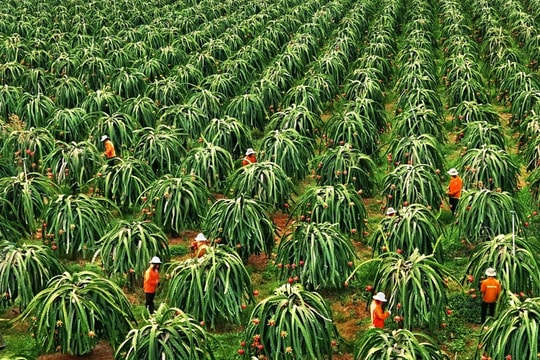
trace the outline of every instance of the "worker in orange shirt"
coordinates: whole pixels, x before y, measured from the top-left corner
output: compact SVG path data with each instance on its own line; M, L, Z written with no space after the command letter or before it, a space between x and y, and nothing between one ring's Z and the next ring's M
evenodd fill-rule
M458 174L457 168L452 168L447 172L451 177L449 184L447 194L449 198L450 209L451 209L453 215L455 215L455 211L458 205L459 200L461 196L462 186L463 188L463 182L461 178Z
M159 257L155 256L151 259L149 268L145 271L144 276L144 282L143 286L145 295L145 305L148 310L150 314L154 313L154 301L156 290L159 284L160 279L159 272L161 261Z
M199 233L192 242L190 247L192 251L192 256L195 257L199 258L205 255L207 251L208 245L208 241L206 237L203 233Z
M493 268L488 268L485 273L488 278L481 283L480 291L482 294L481 319L481 322L484 323L486 319L486 314L489 313L489 316L495 316L495 306L501 292L501 286L499 281L495 278L496 274L496 270Z
M113 166L115 162L116 154L115 150L114 145L108 136L109 135L102 135L101 140L104 144L105 150L104 154L107 160L109 166Z
M246 152L246 156L244 157L242 162L242 166L245 166L257 162L256 155L255 155L256 153L253 148L248 148Z
M384 292L379 292L372 298L372 302L370 311L371 315L371 323L372 327L379 328L384 328L384 323L386 319L390 316L391 312L389 311L384 311L382 307L382 303L386 303L387 301Z

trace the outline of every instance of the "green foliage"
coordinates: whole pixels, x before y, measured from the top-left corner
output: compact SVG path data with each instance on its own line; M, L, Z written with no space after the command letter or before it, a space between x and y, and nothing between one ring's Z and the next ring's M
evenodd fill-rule
M0 200L0 214L6 219L10 219L21 224L24 229L25 233L30 233L37 229L39 219L47 209L48 203L53 198L59 193L59 189L46 177L38 173L30 173L26 174L21 172L17 176L0 178Z
M429 108L425 104L421 104L411 108L412 107L403 108L402 112L395 117L397 121L395 127L394 132L398 137L419 136L423 134L428 134L434 137L443 143L446 141L444 129L440 116L434 110Z
M158 176L173 172L174 166L180 162L185 152L186 139L184 134L180 131L181 130L162 124L152 128L147 127L133 131L137 139L134 148L134 157L144 161L151 167L154 173Z
M256 128L263 131L268 116L266 108L260 95L251 93L252 94L245 94L234 97L227 106L225 113L229 116L240 120L244 124L250 128Z
M339 335L336 327L332 320L332 314L329 307L318 293L304 290L301 285L294 285L286 284L274 290L274 294L259 302L252 312L244 332L244 343L242 359L249 359L253 356L259 356L263 355L269 358L278 360L290 358L291 354L300 359L331 359L333 354L333 343L339 341Z
M358 192L351 188L340 184L335 186L317 186L308 188L299 198L292 211L298 220L308 222L320 223L327 222L333 224L338 224L340 230L345 234L351 234L351 237L358 233L361 237L366 226L367 212L363 200Z
M207 359L215 359L211 344L212 336L195 320L178 308L170 308L165 304L161 304L156 313L152 315L139 327L130 330L122 344L117 349L115 353L115 359L135 360L144 359L158 359L163 357L172 358L181 358L186 360Z
M326 144L329 147L348 144L354 148L368 155L376 154L378 150L379 134L378 130L375 126L368 118L364 117L354 110L351 110L346 112L334 114L328 121L325 128Z
M276 210L289 207L288 203L294 190L293 184L287 173L276 163L266 161L251 164L240 168L233 172L228 179L227 183L227 187L224 193L233 197L245 196L261 202L267 206L267 210Z
M373 282L373 288L383 292L389 294L387 306L392 312L394 320L398 322L400 327L410 330L417 327L426 327L430 329L438 328L447 316L447 295L448 291L446 282L453 277L448 270L434 258L432 254L427 255L421 254L417 249L407 258L400 254L393 252L387 252L370 261L380 262ZM352 277L358 268L363 267L366 262L359 265L350 277Z
M152 183L145 190L141 197L143 210L147 217L158 225L162 227L165 232L174 232L179 233L183 230L193 228L198 228L207 212L209 207L209 201L211 195L203 180L195 175L182 175L175 177L169 175L165 175Z
M379 254L389 251L402 253L405 257L413 253L416 248L422 254L433 254L438 261L442 262L443 258L442 248L438 242L443 234L443 227L439 220L432 211L428 210L424 205L418 204L413 204L399 210L398 215L390 217L386 217L381 220L371 239L371 244L374 254Z
M479 148L470 149L460 158L458 167L466 170L462 175L464 186L466 188L485 188L490 190L501 189L513 193L517 191L517 183L519 172L519 166L509 153L501 149L494 145L483 145Z
M48 247L41 245L24 244L20 246L7 241L2 241L0 244L0 253L3 259L0 265L0 301L1 305L12 304L16 300L20 308L24 309L30 302L34 296L46 287L48 281L53 277L60 274L64 271L64 267Z
M279 165L292 179L302 180L308 174L308 164L314 152L314 144L312 139L301 135L293 129L268 131L262 140L260 148L260 161L271 161Z
M528 297L536 297L540 295L540 279L533 274L539 274L540 268L540 246L537 240L533 238L525 239L521 237L513 237L512 234L496 236L492 239L487 240L476 245L474 252L470 256L466 271L467 276L462 282L469 283L472 289L479 288L482 280L485 278L484 274L486 269L490 267L497 269L497 278L500 280L502 288L515 294L521 294Z
M322 126L322 122L319 115L311 111L302 105L294 105L293 105L275 113L270 117L270 121L268 125L268 129L276 130L295 129L300 135L310 137L312 138L319 133Z
M189 137L194 138L198 138L209 123L208 115L206 114L198 107L186 104L177 104L164 107L159 111L159 122L179 129L188 134Z
M87 138L89 131L89 125L92 121L90 116L83 108L70 108L66 109L57 109L52 115L47 124L47 128L54 134L56 139L66 142L70 142L72 141L77 142L82 141Z
M515 229L519 234L523 229L523 222L525 211L524 206L508 192L493 191L485 189L479 190L471 190L463 193L459 201L457 218L459 234L469 242L476 242L494 237L495 235L512 233L512 224L512 218L515 213Z
M202 137L208 142L225 149L231 153L236 158L242 156L247 148L252 147L252 140L251 133L248 127L238 120L227 115L225 118L216 119L212 119L207 127L203 130Z
M280 279L288 278L289 283L299 282L308 289L333 288L344 288L345 280L351 273L354 258L356 257L351 240L341 232L336 224L324 223L309 223L301 222L295 224L290 231L284 236L280 242L275 262L280 270Z
M150 185L155 179L154 173L148 163L142 160L132 157L118 158L117 163L113 166L104 165L100 171L92 181L95 192L101 194L117 205L123 210L133 209L141 195Z
M138 280L142 280L142 275L147 268L150 260L153 256L158 256L163 262L167 262L170 258L168 243L168 239L164 232L155 223L144 221L135 221L129 222L125 220L120 220L96 243L99 247L94 256L94 259L99 256L104 270L107 274L121 275L134 274L134 278Z
M540 298L528 298L522 301L512 294L505 308L500 312L496 318L488 323L489 327L480 337L477 354L483 352L495 360L512 359L534 360L538 358L540 339Z
M135 130L141 127L135 118L125 113L117 112L111 114L103 113L96 120L94 125L91 130L91 134L95 134L94 143L97 145L101 135L107 135L115 145L116 156L120 157L123 152L132 148L135 140L133 134Z
M55 149L44 158L43 163L58 184L71 187L72 192L77 193L98 172L104 161L96 147L91 143L86 141L66 143L58 141Z
M420 164L426 164L437 170L440 170L444 168L444 158L441 149L439 140L432 136L427 134L420 134L422 135L399 138L394 139L390 144L388 149L387 160L397 166L401 164L415 165Z
M376 184L374 175L376 168L375 164L371 157L363 153L359 150L347 143L343 146L339 146L329 150L313 159L312 164L317 164L315 171L317 181L317 185L327 185L334 186L340 184L352 187L368 197L372 195Z
M61 195L52 200L44 215L44 224L42 225L43 239L44 244L50 244L52 250L56 252L59 256L66 256L73 258L79 255L86 257L88 253L94 251L97 240L101 238L106 232L113 218L112 212L108 209L115 206L110 201L104 198L96 198L81 194L76 195Z
M469 149L481 148L484 145L492 145L504 150L506 146L503 130L501 126L491 124L485 121L473 121L466 123L462 138L460 142Z
M36 295L17 319L22 320L30 319L30 330L35 338L38 345L43 352L50 352L55 351L68 354L83 355L90 353L101 338L108 339L114 347L119 343L130 328L130 323L135 321L130 304L120 288L111 281L89 271L83 271L78 273L71 274L66 272L51 279L47 287Z
M217 324L224 321L239 324L243 305L254 301L250 277L241 259L232 248L225 246L209 246L205 255L199 258L197 257L179 262L173 262L167 272L167 276L170 280L167 286L167 301L174 306L182 309L199 321L203 321L213 328Z
M181 170L187 174L193 174L204 180L209 189L215 191L222 191L225 182L229 175L233 172L234 164L231 154L225 149L208 142L204 142L203 147L196 147L190 150L186 155L181 164Z
M400 329L389 332L381 329L370 329L357 341L357 348L355 352L355 360L392 360L396 359L435 360L450 360L449 356L442 352L430 337L424 334L410 331L406 329Z
M539 167L533 171L528 177L527 180L528 186L528 190L531 195L531 198L532 206L536 208L540 208L540 167Z
M224 244L236 249L237 252L243 260L247 260L249 256L253 254L258 255L262 253L270 255L274 246L274 238L276 234L276 228L268 215L264 206L257 201L243 196L240 196L234 199L221 199L215 202L210 208L202 225L205 233L210 239L214 239L214 243Z
M29 128L28 130L24 129L16 129L9 134L6 140L5 146L13 151L17 165L21 168L30 171L38 171L40 167L40 161L55 148L55 141L53 136L49 130L45 128Z
M424 205L429 209L435 211L439 209L442 204L444 191L443 191L438 174L431 166L423 164L415 165L400 165L390 173L383 178L383 182L382 191L386 198L386 206L397 208L411 204L418 203Z

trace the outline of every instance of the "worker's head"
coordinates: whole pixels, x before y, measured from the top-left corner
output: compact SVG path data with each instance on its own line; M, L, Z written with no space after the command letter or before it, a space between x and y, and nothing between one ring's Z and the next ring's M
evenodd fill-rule
M102 141L100 142L103 142L109 139L108 135L102 135L100 140Z
M194 240L198 242L206 242L207 240L206 236L202 233L198 233Z
M246 151L246 156L255 155L256 153L253 148L248 148Z
M387 301L385 294L383 292L379 292L375 295L371 298L377 302L382 303L388 302Z
M493 268L488 268L485 273L486 276L491 277L495 277L496 275L496 270Z
M389 207L386 212L386 215L389 217L395 216L397 212L393 207Z
M161 261L159 257L155 256L150 260L150 262L151 266L155 268L159 268L161 264Z
M450 176L454 177L458 175L458 172L456 168L452 168L447 172Z

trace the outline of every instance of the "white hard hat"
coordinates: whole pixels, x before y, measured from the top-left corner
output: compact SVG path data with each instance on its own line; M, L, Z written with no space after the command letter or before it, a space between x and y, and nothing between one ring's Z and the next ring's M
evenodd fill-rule
M382 302L387 302L387 300L385 294L382 292L378 292L372 299L381 301Z
M458 175L458 172L456 168L451 168L447 173L452 176L454 176Z
M485 273L486 275L487 276L492 277L496 276L496 270L493 268L488 268Z
M397 212L393 207L389 207L386 212L386 215L391 215L396 213Z
M155 256L151 259L150 263L153 264L161 264L161 261L159 257Z
M256 153L253 148L248 148L246 151L246 156L249 155L254 154Z
M102 135L100 141L102 141L102 142L108 139L108 135Z
M207 241L207 240L206 236L202 233L198 233L196 237L195 236L195 241Z

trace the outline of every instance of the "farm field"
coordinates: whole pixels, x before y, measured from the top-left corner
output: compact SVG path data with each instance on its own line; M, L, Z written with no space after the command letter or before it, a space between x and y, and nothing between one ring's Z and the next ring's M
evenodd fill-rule
M394 359L531 360L540 358L540 16L540 0L306 0L183 0L113 1L4 0L0 6L0 359L70 360L75 359L330 359L345 360ZM494 268L502 288L493 317L481 322L481 284L488 268ZM154 316L146 311L141 279L154 255L163 260ZM370 328L369 306L375 293L387 294L385 330ZM464 185L456 210L449 207L447 192L450 168L457 169ZM200 231L210 239L204 256L194 256L191 243ZM104 134L114 143L116 157L105 158ZM244 163L247 149L254 149L257 161Z

